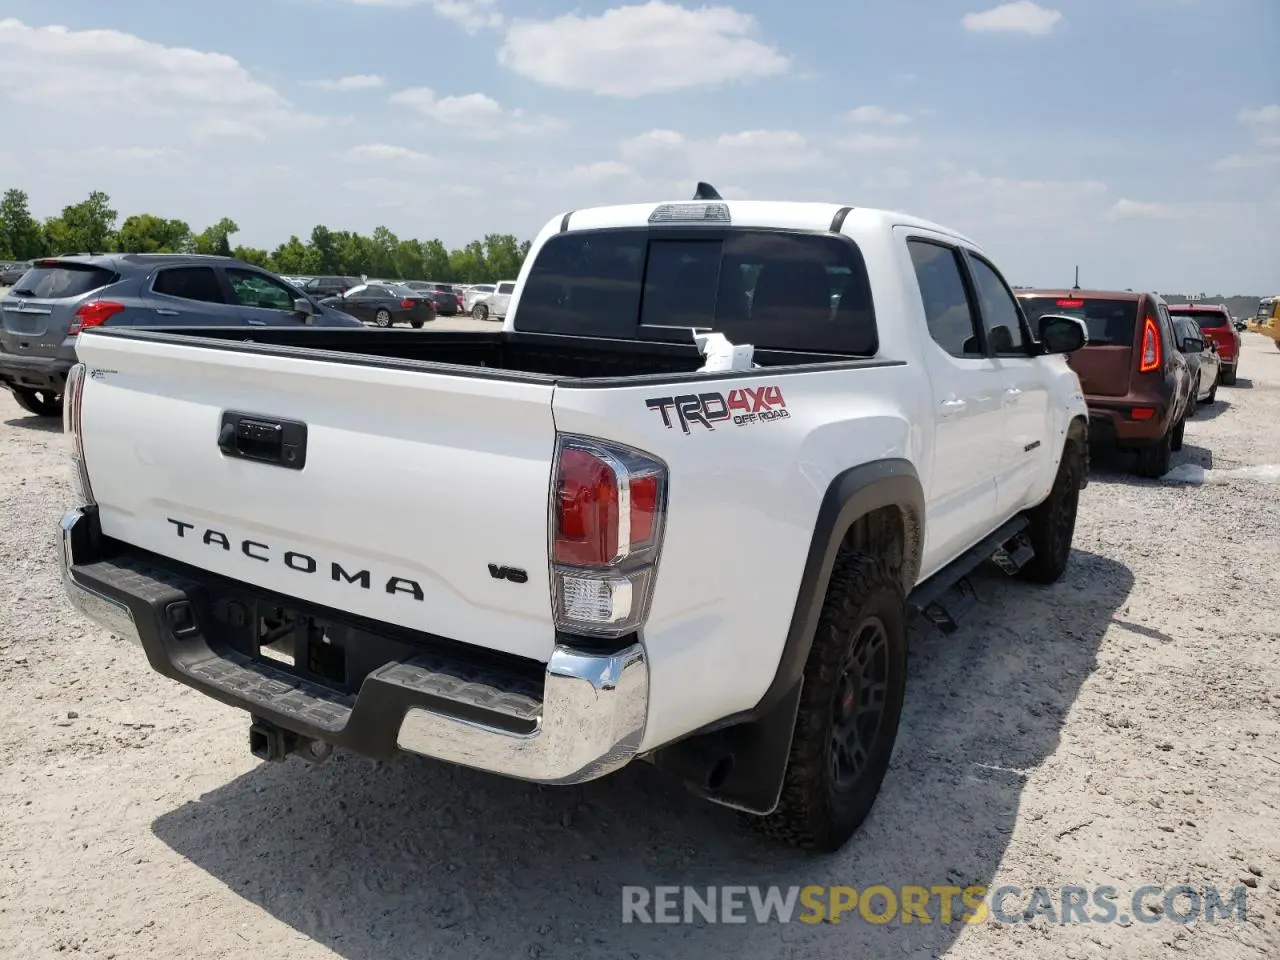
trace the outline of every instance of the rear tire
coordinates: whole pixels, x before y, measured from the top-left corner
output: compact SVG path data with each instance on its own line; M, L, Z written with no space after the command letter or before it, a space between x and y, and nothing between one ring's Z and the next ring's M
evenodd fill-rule
M1184 416L1174 428L1171 434L1170 443L1170 450L1175 452L1181 450L1183 446L1187 414L1184 414Z
M1155 444L1139 450L1137 456L1137 472L1139 476L1150 479L1158 479L1168 472L1171 458L1173 429L1169 429Z
M1236 384L1237 380L1237 373L1236 364L1228 368L1226 367L1223 368L1221 383L1225 385L1232 386ZM1277 346L1280 346L1280 341L1277 341Z
M62 395L53 391L14 387L10 389L18 405L28 412L37 416L54 418L62 416L63 408L63 399Z
M419 320L415 320L410 322L413 329L420 329L424 326L424 321Z
M386 328L392 326L392 320L390 312L385 309L379 309L375 315L374 321L376 325L381 328Z
M763 834L806 849L833 852L844 844L870 813L889 764L904 701L907 667L906 613L902 584L883 561L866 553L845 552L837 557L804 671L800 702L780 800L774 812L751 822Z
M1034 552L1033 558L1020 569L1017 576L1036 583L1051 584L1060 579L1068 563L1078 509L1080 486L1085 468L1083 447L1076 438L1068 438L1052 488L1047 498L1028 512L1029 525L1027 533Z
M487 320L489 312L488 307L484 304L476 304L472 309L472 318L479 321Z
M1206 404L1213 404L1216 400L1216 393L1218 386L1217 380L1214 384L1203 402Z

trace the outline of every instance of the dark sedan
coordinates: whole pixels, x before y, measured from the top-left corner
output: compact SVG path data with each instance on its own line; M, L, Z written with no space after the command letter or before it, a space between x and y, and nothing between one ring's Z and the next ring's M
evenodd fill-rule
M415 328L421 328L425 323L435 319L436 311L433 301L421 293L399 284L386 284L371 283L354 286L337 296L327 298L321 302L366 322L371 322L380 327L386 328L398 323L406 323Z
M455 288L450 284L425 281L407 281L404 285L431 299L439 316L454 316L460 311L461 299Z

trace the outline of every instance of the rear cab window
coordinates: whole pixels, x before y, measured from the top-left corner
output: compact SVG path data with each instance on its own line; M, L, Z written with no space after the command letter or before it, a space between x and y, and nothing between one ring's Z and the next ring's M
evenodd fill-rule
M874 356L878 346L871 292L862 253L849 238L746 228L673 232L626 228L566 233L550 238L537 255L521 295L517 326L521 331L688 342L692 328L719 332L734 342L761 348L860 356Z
M1046 315L1064 315L1084 320L1089 336L1089 346L1119 346L1132 347L1136 336L1140 303L1138 299L1116 299L1092 297L1057 297L1025 296L1020 298L1025 315L1033 330L1038 329L1039 319Z
M1228 327L1230 323L1227 312L1219 310L1179 310L1175 305L1169 309L1173 315L1187 317L1196 322L1202 330L1215 329Z
M36 262L13 286L10 293L17 296L39 299L64 299L78 297L114 282L116 278L114 271L95 265L61 261Z

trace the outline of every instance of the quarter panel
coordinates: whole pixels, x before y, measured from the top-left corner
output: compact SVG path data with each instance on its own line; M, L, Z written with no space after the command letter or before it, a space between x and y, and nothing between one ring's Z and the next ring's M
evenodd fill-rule
M686 384L595 389L558 387L553 402L557 430L623 442L665 460L670 472L668 514L651 613L643 634L651 673L649 718L643 748L648 749L757 704L774 677L790 625L822 498L836 475L854 465L888 457L920 461L922 444L911 414L920 391L909 389L910 368L899 366L777 374L761 369L749 376ZM694 422L686 434L675 416L667 427L658 411L645 402L687 392L727 396L733 388L778 386L787 418L745 423L723 422L710 429Z

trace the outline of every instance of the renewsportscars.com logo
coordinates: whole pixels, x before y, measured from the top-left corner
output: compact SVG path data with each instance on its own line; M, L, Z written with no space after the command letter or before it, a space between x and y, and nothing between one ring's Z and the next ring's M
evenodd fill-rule
M713 431L716 424L730 422L737 426L788 419L790 415L780 388L774 384L756 387L735 389L726 394L718 392L651 398L645 401L647 407L660 413L664 426L671 429L676 421L685 434L691 433L691 424L696 424Z
M873 924L950 924L955 921L976 925L992 920L1005 924L1028 924L1039 918L1050 924L1151 924L1163 921L1185 924L1198 920L1212 923L1219 919L1243 923L1247 920L1246 888L1239 885L1226 894L1214 886L1140 886L1125 898L1111 885L1020 888L1009 885L999 887L938 885L893 887L877 884L859 890L850 886L725 886L700 888L688 886L622 887L622 923L670 924L717 923L836 923L859 920Z

